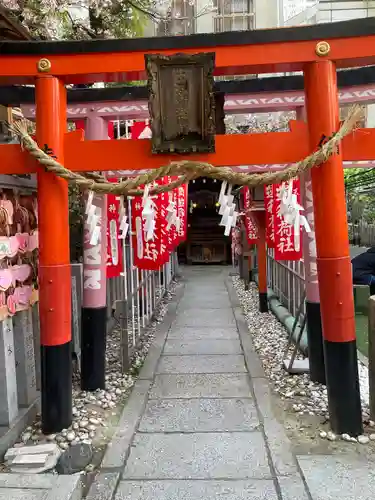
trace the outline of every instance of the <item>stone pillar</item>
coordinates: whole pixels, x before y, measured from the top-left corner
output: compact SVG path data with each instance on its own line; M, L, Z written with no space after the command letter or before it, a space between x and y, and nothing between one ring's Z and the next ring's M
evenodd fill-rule
M18 414L18 405L17 390L16 373L15 352L12 320L9 316L1 322L0 327L0 426L9 427Z
M13 318L14 343L15 351L16 370L17 390L18 403L20 407L27 407L34 402L37 396L34 347L32 312L31 307L27 310L18 312Z
M105 389L105 356L107 323L106 290L107 239L107 195L94 195L93 203L97 208L97 214L101 216L99 223L101 228L99 241L94 245L90 245L90 236L89 225L85 222L84 231L84 250L83 283L82 321L81 342L81 386L82 390L94 391L98 389ZM85 140L108 140L108 123L101 117L88 115L86 122Z
M309 224L311 230L310 234L303 230L303 254L305 273L306 303L307 328L308 348L310 380L324 384L326 383L323 344L323 338L321 318L317 262L314 215L314 207L311 177L310 171L306 171L300 176L301 194L301 202L305 210L304 214ZM302 107L297 109L297 119L301 120L305 120L305 111Z

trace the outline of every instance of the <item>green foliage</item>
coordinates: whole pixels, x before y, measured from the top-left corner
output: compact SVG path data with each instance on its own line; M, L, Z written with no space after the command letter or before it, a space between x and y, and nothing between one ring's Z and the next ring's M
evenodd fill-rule
M69 187L69 213L70 235L70 254L71 262L81 262L83 254L83 222L84 206L82 194L77 186L70 184Z
M356 168L354 169L344 169L344 175L348 208L350 221L354 222L362 220L370 224L375 223L375 169L366 169Z

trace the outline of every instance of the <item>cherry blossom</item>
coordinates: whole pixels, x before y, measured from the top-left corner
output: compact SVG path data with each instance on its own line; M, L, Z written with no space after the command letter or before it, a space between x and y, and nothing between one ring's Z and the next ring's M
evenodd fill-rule
M173 0L36 0L3 0L2 6L10 11L17 20L29 30L30 34L36 38L45 39L78 39L113 38L122 38L142 36L145 26L150 20L156 25L185 17L186 7L195 4L195 0L184 0L180 2ZM191 17L193 19L214 10L212 0L207 0L206 4ZM173 34L173 25L171 25L168 34Z

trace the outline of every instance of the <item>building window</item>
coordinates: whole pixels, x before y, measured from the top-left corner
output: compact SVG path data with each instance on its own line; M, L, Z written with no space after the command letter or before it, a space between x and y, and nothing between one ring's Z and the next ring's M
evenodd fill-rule
M159 22L157 29L156 36L177 35L189 35L195 33L195 2L186 0L173 0L166 14L166 19Z
M254 17L253 0L215 0L216 14L214 17L214 32L232 31L249 30L254 29Z

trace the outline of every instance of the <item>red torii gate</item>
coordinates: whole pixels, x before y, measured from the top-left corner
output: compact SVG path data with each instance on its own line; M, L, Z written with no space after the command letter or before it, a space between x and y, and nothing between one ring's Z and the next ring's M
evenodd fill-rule
M40 145L48 144L60 162L72 171L123 170L125 161L131 169L157 168L176 158L172 155L152 156L149 141L99 141L81 142L81 132L66 134L66 83L83 83L97 81L141 80L145 78L144 55L157 52L166 55L177 53L192 54L216 51L215 75L233 75L258 73L304 71L308 128L297 124L290 132L280 133L216 136L216 153L177 157L209 162L214 165L278 164L296 162L315 150L322 135L331 136L339 127L339 109L337 93L336 68L375 64L375 25L371 18L346 22L284 29L145 39L67 42L3 42L0 58L0 84L35 84L37 138ZM357 435L362 432L362 425L357 366L354 314L342 160L366 160L375 158L375 132L371 130L358 130L343 141L342 149L318 169L312 170L320 294L330 415L332 427L336 432ZM42 396L43 430L47 432L59 431L71 423L70 313L70 279L67 183L45 171L16 145L1 145L0 149L1 173L38 173L38 186L40 241L40 314L42 357Z

